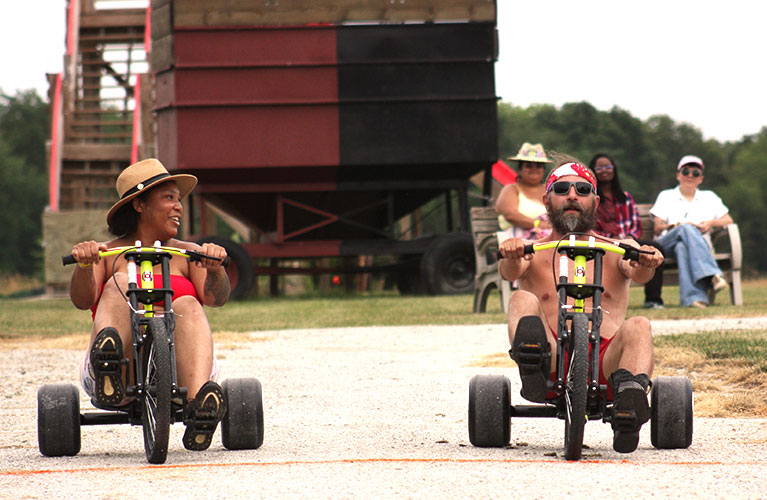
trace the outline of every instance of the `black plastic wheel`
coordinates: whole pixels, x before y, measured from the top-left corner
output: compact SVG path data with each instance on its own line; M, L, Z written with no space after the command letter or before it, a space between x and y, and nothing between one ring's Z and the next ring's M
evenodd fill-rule
M479 447L504 447L510 442L511 421L510 382L506 376L494 375L477 375L470 380L468 419L469 438L472 445Z
M429 292L436 295L472 293L474 287L475 263L474 247L472 236L468 233L460 233L456 232L443 235L438 238L424 255L421 262L421 276L424 281Z
M227 402L227 412L222 422L222 442L225 448L232 450L241 449L257 449L262 445L264 437L264 422L261 384L256 378L242 378L238 379L225 380L221 385Z
M162 318L151 318L147 327L147 343L141 347L141 354L144 371L144 390L140 397L141 401L142 420L145 451L148 462L156 464L164 463L167 455L169 437L171 413L172 381L169 341L165 324Z
M657 377L653 383L651 391L651 442L654 447L664 449L688 448L692 444L693 428L693 395L691 381L685 377Z
M577 460L581 459L584 430L586 419L586 411L588 384L589 350L588 317L584 314L577 314L573 317L568 368L566 379L565 401L566 405L565 420L565 459L570 460Z
M213 243L222 246L226 251L231 260L230 264L226 268L226 272L229 278L231 290L230 297L233 299L242 299L246 297L250 291L253 285L254 273L253 263L251 258L242 246L228 239L212 236L199 239L197 243L201 245L204 243Z
M65 456L74 456L79 452L81 447L79 394L77 388L71 384L45 384L38 391L38 440L40 452L44 455L52 457Z

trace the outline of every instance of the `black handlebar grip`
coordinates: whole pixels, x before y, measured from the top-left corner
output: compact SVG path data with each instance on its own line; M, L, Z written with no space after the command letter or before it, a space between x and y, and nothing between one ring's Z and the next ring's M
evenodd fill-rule
M534 253L534 245L532 244L528 244L524 246L524 254L526 255ZM496 251L496 260L500 260L503 258L501 253L500 251Z
M77 262L72 254L68 255L62 256L62 262L63 266L74 264Z
M224 259L222 264L224 268L227 268L231 262L231 257L227 255Z

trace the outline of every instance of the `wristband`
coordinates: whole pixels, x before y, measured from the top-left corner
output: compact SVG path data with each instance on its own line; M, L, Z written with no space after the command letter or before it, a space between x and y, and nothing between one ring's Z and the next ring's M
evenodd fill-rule
M87 269L92 267L92 264L85 264L78 262L77 261L78 266L82 269Z

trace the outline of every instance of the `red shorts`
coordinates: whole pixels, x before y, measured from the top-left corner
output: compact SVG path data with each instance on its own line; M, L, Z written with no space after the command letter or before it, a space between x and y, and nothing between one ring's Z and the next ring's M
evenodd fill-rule
M603 373L602 367L602 363L606 350L614 338L614 336L609 338L602 337L600 338L599 357L600 366L598 380L599 384L608 386L606 395L608 401L613 401L613 395L609 384ZM552 391L547 394L547 399L552 399L556 398L556 394ZM556 372L551 372L551 380L556 381ZM557 334L554 330L550 328L556 340ZM567 369L567 362L566 367Z

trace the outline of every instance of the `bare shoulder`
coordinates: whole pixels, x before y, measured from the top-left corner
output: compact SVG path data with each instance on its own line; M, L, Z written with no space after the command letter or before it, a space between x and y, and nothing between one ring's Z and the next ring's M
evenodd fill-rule
M200 251L202 247L196 243L182 240L174 239L169 239L167 245L168 246L178 248L186 250L191 250Z

